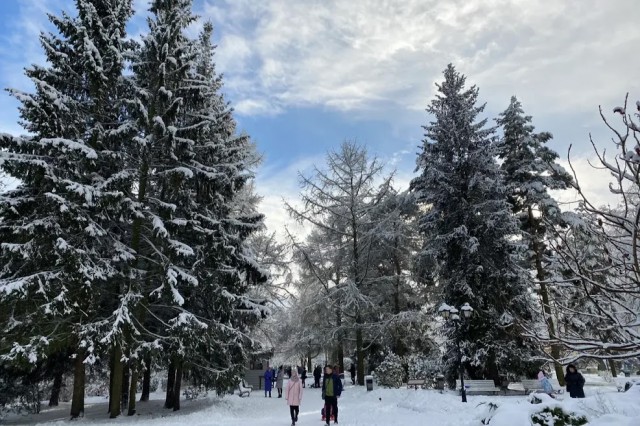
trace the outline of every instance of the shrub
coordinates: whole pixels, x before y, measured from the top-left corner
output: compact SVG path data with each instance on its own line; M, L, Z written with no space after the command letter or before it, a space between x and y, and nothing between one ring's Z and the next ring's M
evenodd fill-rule
M413 355L407 359L409 379L426 379L433 378L442 371L442 365L438 360L422 355Z
M402 386L404 377L404 370L402 360L400 357L393 353L389 353L379 366L375 369L375 375L377 382L380 386L398 388Z
M578 415L572 412L568 413L564 412L561 407L550 408L552 407L546 407L541 411L532 415L531 420L534 425L549 426L580 426L588 424L586 417Z

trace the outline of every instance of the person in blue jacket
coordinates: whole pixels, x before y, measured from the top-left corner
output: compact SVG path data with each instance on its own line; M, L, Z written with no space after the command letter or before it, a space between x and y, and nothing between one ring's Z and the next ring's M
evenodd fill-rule
M273 375L272 371L268 366L264 374L264 384L265 398L267 397L267 393L269 398L271 398L271 391L272 389Z
M338 424L338 407L337 400L341 395L343 387L340 379L331 366L325 366L325 373L322 386L322 398L325 402L325 414L326 424L329 425L332 414L334 417L334 424Z

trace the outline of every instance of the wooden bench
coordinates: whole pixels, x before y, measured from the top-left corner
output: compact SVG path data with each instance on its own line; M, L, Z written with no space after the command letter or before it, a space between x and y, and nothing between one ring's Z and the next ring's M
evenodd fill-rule
M494 395L498 394L502 392L500 388L496 387L493 380L464 380L467 395ZM456 388L461 390L461 385L459 379L456 382Z
M251 394L253 388L251 385L247 385L245 381L243 380L238 383L238 387L239 395L241 398L245 396L249 397Z
M407 389L414 388L416 391L420 386L421 388L425 386L427 382L427 379L409 379L407 383Z

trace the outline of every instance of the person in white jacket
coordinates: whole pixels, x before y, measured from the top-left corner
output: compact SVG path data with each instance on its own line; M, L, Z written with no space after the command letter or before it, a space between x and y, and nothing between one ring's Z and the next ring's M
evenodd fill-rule
M293 369L289 380L287 385L286 392L286 401L290 408L290 413L292 421L292 426L296 426L295 425L298 419L299 409L302 399L303 392L302 388L302 384L297 371Z

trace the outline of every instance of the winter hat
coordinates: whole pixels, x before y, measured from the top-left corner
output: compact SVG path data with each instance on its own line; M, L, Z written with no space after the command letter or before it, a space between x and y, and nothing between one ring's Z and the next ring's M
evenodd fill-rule
M538 376L537 375L538 380L543 380L545 377L544 373L541 371L539 371Z
M293 369L292 370L290 380L294 382L298 381L299 379L298 373L297 370Z

